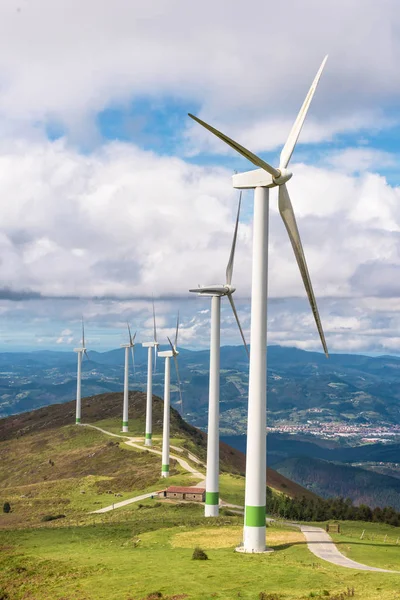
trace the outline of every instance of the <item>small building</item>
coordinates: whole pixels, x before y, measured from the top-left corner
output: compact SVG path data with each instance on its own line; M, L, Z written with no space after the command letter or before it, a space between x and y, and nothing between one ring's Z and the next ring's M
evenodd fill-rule
M189 487L171 486L166 489L159 492L159 497L164 498L178 500L182 500L198 502L205 502L205 489L197 487Z

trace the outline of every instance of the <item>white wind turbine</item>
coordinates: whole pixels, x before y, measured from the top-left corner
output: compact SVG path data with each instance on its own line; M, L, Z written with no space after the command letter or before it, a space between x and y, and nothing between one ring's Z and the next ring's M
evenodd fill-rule
M233 272L234 260L241 203L241 192L240 194L239 203L230 255L226 270L226 281L225 285L200 286L196 289L188 290L203 296L211 296L211 329L210 352L209 395L207 442L206 496L205 507L205 517L217 517L219 513L219 407L220 385L220 324L221 296L227 296L232 308L245 347L248 355L248 349L236 310L232 295L236 289L231 284Z
M259 169L233 176L233 188L254 189L253 253L252 276L251 329L251 350L249 376L248 423L247 434L245 512L243 546L237 549L246 552L266 552L266 528L265 524L266 504L266 392L267 296L269 199L269 188L279 186L278 199L279 211L288 233L307 294L326 356L328 352L315 298L294 213L286 184L293 175L287 168L327 58L325 57L307 95L280 155L279 168L274 168L248 150L198 118L190 116L259 168Z
M82 318L82 344L81 348L75 348L74 350L77 354L77 382L76 405L76 424L81 424L81 369L83 354L88 360L88 356L85 344L84 323Z
M145 437L145 446L152 446L152 378L153 374L152 351L154 347L154 373L156 369L157 349L159 345L157 341L156 325L154 301L153 297L153 326L154 330L153 341L142 343L142 346L148 348L148 361L147 384L146 414Z
M129 343L120 346L125 349L124 381L123 411L122 426L122 432L126 433L129 431L128 426L128 420L129 408L128 404L129 400L129 350L131 350L132 359L133 367L135 370L134 351L134 342L136 335L136 331L132 339L130 327L128 322L127 324L129 337Z
M162 351L158 353L159 357L165 358L164 396L163 432L162 447L162 468L161 477L169 477L170 449L170 359L173 358L174 360L177 377L178 387L180 399L181 413L183 415L183 406L180 381L177 358L179 353L177 349L179 322L179 311L178 313L174 345L168 337L168 340L172 350Z

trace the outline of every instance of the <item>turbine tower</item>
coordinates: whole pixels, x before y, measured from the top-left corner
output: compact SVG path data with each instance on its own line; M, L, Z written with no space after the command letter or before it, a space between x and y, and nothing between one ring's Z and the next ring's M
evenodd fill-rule
M132 339L130 327L128 322L127 324L129 337L129 343L121 346L123 348L125 348L125 355L124 378L124 386L123 407L122 430L123 433L128 433L128 419L129 409L128 405L129 397L129 350L131 350L132 359L133 367L135 370L134 351L134 342L136 335L136 331Z
M153 373L152 354L152 350L154 347L154 373L156 369L157 349L159 345L157 341L154 299L153 297L153 322L154 334L153 341L142 343L142 346L148 348L148 361L147 384L146 416L145 435L145 446L152 446L152 379Z
M76 424L81 424L81 370L83 353L89 361L88 356L86 349L85 344L84 323L82 318L82 344L81 348L75 348L74 350L77 354L77 382L76 405Z
M183 407L181 390L178 366L177 357L179 353L177 349L178 332L179 324L179 311L178 313L175 338L174 345L168 337L168 341L172 350L162 351L158 353L159 357L165 358L164 398L163 430L162 449L162 468L161 477L169 477L170 447L170 359L173 358L174 360L177 377L180 400L181 415L183 411Z
M278 186L278 207L289 236L326 356L328 352L315 298L295 217L286 183L293 175L287 168L297 141L327 58L325 57L302 106L280 155L279 168L275 168L233 140L193 115L188 115L195 120L260 169L233 175L233 187L241 189L254 189L253 252L252 276L251 325L251 350L249 376L248 423L247 434L245 508L243 546L237 549L246 552L266 552L266 387L267 381L266 356L267 334L267 291L268 257L269 189Z
M231 285L241 202L241 192L240 194L238 209L230 256L226 270L226 281L225 285L202 286L196 289L188 290L203 296L211 296L211 329L210 352L209 391L208 425L207 436L207 457L205 517L215 517L219 515L219 407L220 385L220 321L221 297L226 296L229 301L248 355L249 354L232 295L236 289Z

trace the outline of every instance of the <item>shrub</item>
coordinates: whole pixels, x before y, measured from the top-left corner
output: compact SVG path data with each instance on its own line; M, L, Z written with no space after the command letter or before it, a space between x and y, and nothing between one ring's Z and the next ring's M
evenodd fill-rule
M279 596L277 594L273 593L260 592L259 596L259 600L279 600Z
M65 518L65 516L64 514L60 514L58 515L47 515L43 516L41 520L42 522L46 522L55 520L63 518Z
M9 502L5 502L3 506L3 513L10 513L11 511L11 506Z
M208 557L204 550L203 551L200 547L196 547L194 550L192 557L193 560L208 560Z

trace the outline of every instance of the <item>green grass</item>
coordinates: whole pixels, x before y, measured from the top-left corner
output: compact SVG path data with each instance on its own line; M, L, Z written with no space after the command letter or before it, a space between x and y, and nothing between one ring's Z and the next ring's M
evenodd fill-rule
M387 569L400 571L400 529L392 526L378 523L356 522L345 521L341 523L341 534L330 534L336 543L339 550L348 557L358 562L369 565ZM360 540L363 530L365 530L363 539Z
M245 482L245 478L239 475L221 474L220 477L220 497L225 501L229 503L244 506Z
M220 518L217 522L202 517L203 507L194 505L160 505L153 508L135 508L121 524L106 523L83 527L51 528L0 533L1 558L0 567L0 587L9 594L10 600L34 599L139 600L158 590L165 598L184 593L191 600L216 599L230 600L237 597L256 600L261 592L275 593L285 600L308 598L311 593L322 596L323 590L329 591L331 595L345 591L349 587L355 587L357 599L370 600L380 597L389 600L399 598L400 575L362 572L341 568L319 560L309 552L304 542L285 543L285 529L270 526L267 535L271 538L276 534L281 541L274 544L275 552L271 555L251 556L234 553L232 546L207 549L207 531L218 529L219 536L228 535L230 530L241 526L241 518ZM182 534L192 535L200 527L199 534L205 536L205 548L210 560L200 562L191 560L193 548L175 544Z

